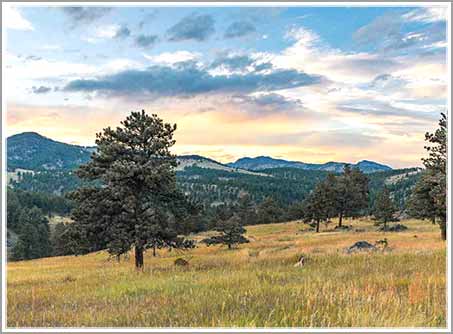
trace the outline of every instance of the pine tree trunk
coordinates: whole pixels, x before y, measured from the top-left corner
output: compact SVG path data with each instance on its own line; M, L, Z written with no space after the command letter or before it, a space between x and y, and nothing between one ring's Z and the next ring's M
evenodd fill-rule
M135 246L135 265L136 269L142 269L144 264L143 261L143 247L139 246Z
M339 222L338 227L342 227L342 222L343 214L344 213L340 212L339 217Z
M156 247L154 244L153 249L153 257L156 257Z
M437 224L436 223L436 218L434 217L433 216L431 220L433 225Z
M438 225L440 225L441 233L441 239L445 241L447 238L447 233L446 222L442 222Z
M317 221L316 228L316 232L319 233L320 223L318 219Z
M228 244L228 249L231 249L231 244Z

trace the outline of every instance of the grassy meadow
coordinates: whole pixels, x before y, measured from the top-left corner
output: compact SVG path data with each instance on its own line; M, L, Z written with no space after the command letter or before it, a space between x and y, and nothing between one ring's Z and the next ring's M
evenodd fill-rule
M152 252L146 252L144 272L135 272L133 254L125 261L107 260L107 254L102 252L78 257L69 256L7 263L7 327L252 327L446 327L446 244L440 240L439 228L428 222L409 220L401 222L410 228L400 233L377 232L371 221L365 220L345 221L360 231L337 232L323 225L319 234L309 231L306 225L295 222L247 227L247 237L252 241L231 251L219 246L201 246L183 253L160 250L157 258L152 258ZM347 254L343 250L360 239L372 243L384 237L388 239L390 250ZM305 267L293 267L300 254L306 254L308 258ZM175 267L173 261L179 257L189 259L189 267ZM205 233L193 237L199 239L206 237Z

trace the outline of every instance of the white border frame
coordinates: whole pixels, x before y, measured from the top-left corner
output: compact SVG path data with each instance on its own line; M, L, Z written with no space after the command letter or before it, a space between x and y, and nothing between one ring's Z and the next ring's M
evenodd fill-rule
M375 333L384 332L407 333L422 333L426 332L437 333L451 332L451 213L451 174L452 170L450 153L451 149L451 49L451 2L305 2L178 2L49 2L2 2L2 22L5 22L4 11L5 6L30 7L37 7L50 6L54 7L71 6L140 7L336 7L435 7L439 6L447 7L447 39L448 43L447 50L448 87L447 106L448 139L447 198L447 294L447 328L441 328L312 328L194 328L100 328L96 327L70 328L10 328L6 327L6 214L6 105L6 80L5 76L6 58L2 58L2 178L2 267L2 311L1 320L2 326L1 331L5 333L16 333L25 332L44 333L48 332L53 333L59 332L78 333L95 332L106 333L129 332L134 333L155 332L168 333L195 332L206 333L210 332L231 333L246 332L255 333L276 332L274 333L292 332L303 333L307 332L320 333L336 332L341 333ZM7 38L6 27L2 27L2 55L6 53Z

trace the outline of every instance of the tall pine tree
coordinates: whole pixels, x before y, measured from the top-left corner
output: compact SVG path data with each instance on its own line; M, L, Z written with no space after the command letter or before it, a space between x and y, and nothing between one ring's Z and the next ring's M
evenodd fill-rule
M377 196L374 209L374 216L378 222L384 224L384 231L387 230L387 223L394 220L394 215L397 209L390 196L390 193L387 187L384 187L381 191Z
M429 154L427 158L422 159L424 165L426 169L423 173L415 187L409 202L409 213L412 213L415 217L429 219L438 223L440 227L442 240L446 240L447 236L447 206L446 202L447 196L446 174L447 166L447 120L446 115L442 113L439 122L439 128L433 133L426 132L425 137L427 144L425 148Z
M184 219L177 219L184 213L181 209L185 202L185 196L177 189L175 172L176 158L169 150L175 143L173 136L176 126L164 122L156 115L148 115L142 110L141 112L132 112L115 130L109 127L96 135L97 150L92 155L91 161L79 168L77 175L84 180L97 181L101 186L89 186L78 189L71 196L77 205L71 214L75 222L71 234L77 237L77 250L82 253L106 248L110 254L118 257L134 247L136 268L142 268L144 264L143 253L148 248L157 248L163 245L177 244L182 245L177 236L182 229L179 223Z

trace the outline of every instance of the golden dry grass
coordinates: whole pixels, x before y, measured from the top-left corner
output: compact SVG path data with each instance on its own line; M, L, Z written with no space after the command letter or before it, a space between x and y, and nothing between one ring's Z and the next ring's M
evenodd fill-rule
M296 222L248 227L247 234L251 242L231 251L221 247L200 247L185 253L182 257L191 258L188 268L174 267L173 260L182 255L162 250L156 258L147 253L144 272L135 272L133 265L133 257L120 263L108 261L104 252L77 257L70 256L9 263L7 267L7 327L280 327L446 327L446 244L440 240L438 227L426 222L411 220L402 222L410 228L400 233L378 233L371 222L365 219L352 222L355 228L363 229L363 232L327 232L325 225L319 234L302 230L305 226ZM359 240L366 240L372 243L384 237L388 239L391 251L354 254L347 254L342 250ZM293 265L301 253L308 254L306 267L296 269ZM206 233L194 237L200 240Z

